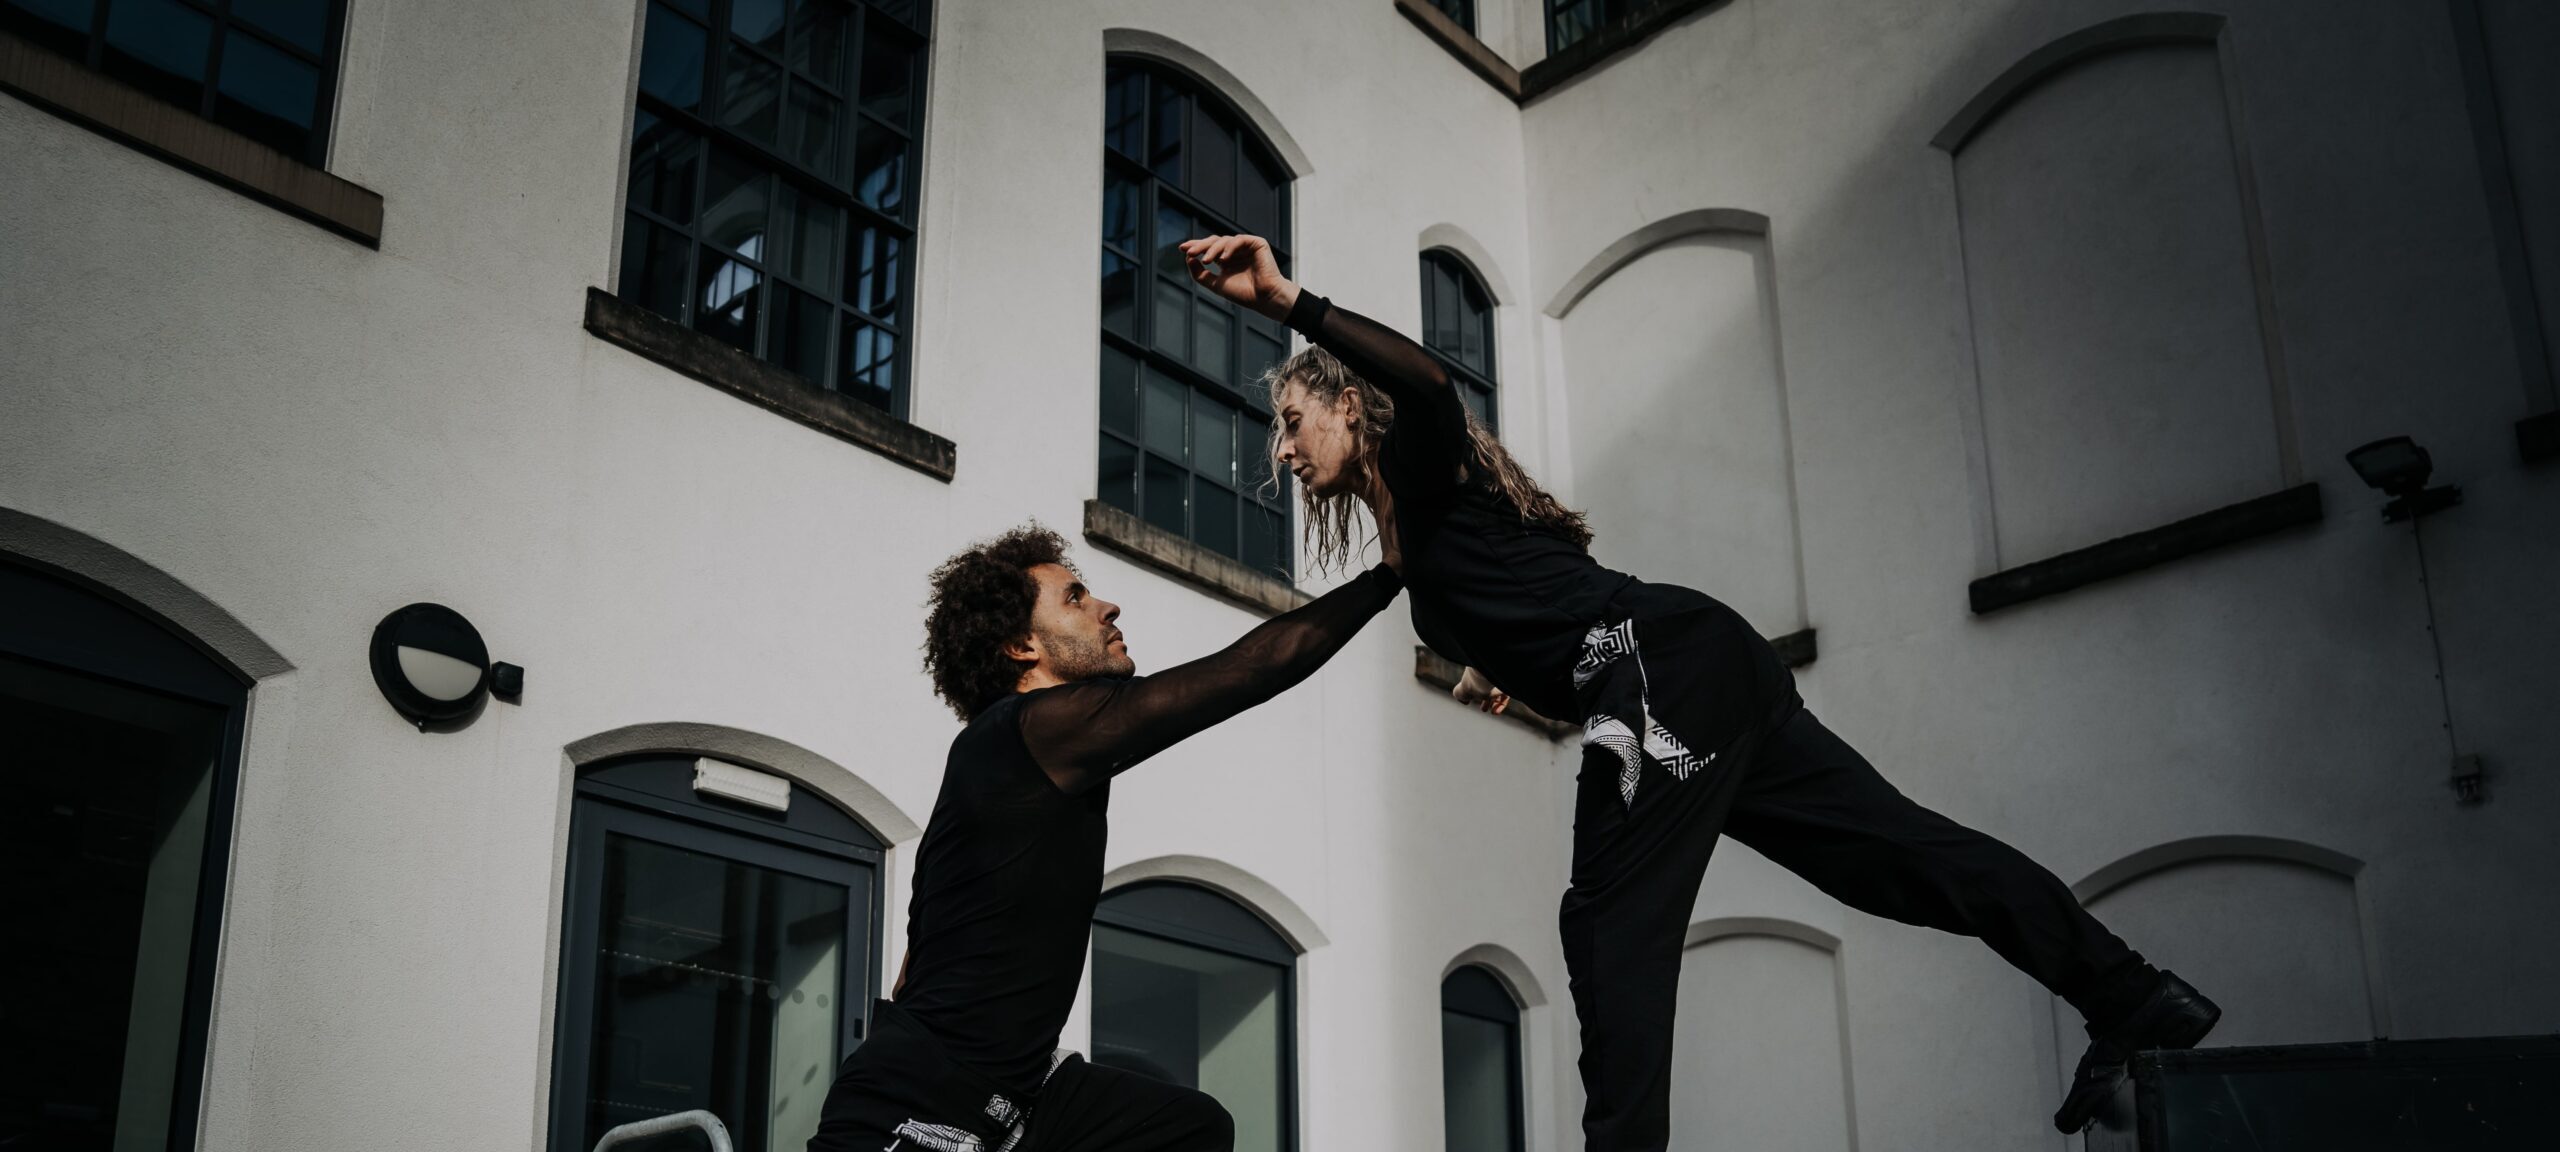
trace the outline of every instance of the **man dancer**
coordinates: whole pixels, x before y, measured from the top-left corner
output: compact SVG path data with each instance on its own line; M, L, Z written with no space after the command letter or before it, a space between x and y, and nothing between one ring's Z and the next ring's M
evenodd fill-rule
M832 1084L808 1152L1229 1152L1234 1141L1230 1115L1210 1096L1055 1051L1080 981L1101 880L1110 778L1180 740L1265 701L1309 676L1396 596L1401 581L1385 563L1251 631L1225 650L1149 677L1136 677L1111 604L1093 597L1065 558L1065 541L1035 524L978 544L950 558L933 573L924 662L939 695L968 723L950 750L942 788L918 852L905 961L892 999L875 1005L872 1031Z

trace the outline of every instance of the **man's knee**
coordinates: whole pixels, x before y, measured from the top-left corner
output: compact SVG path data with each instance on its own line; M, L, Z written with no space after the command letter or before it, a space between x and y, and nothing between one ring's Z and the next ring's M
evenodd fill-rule
M1177 1115L1168 1118L1190 1137L1182 1146L1187 1149L1195 1149L1199 1152L1231 1152L1235 1141L1235 1127L1233 1117L1223 1105L1206 1093L1191 1092L1176 1105Z

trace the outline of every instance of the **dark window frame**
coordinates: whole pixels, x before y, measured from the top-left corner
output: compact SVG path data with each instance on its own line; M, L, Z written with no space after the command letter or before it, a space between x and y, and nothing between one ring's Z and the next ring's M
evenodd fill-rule
M1509 1144L1507 1152L1525 1152L1527 1124L1523 1072L1524 1041L1520 1007L1499 975L1482 964L1467 964L1454 969L1441 981L1441 1009L1444 1016L1453 1014L1494 1023L1504 1028L1507 1070L1507 1096ZM1479 980L1491 988L1467 987L1462 978L1471 983ZM1444 1110L1447 1103L1444 1086Z
M1170 63L1140 55L1107 56L1103 169L1101 413L1096 472L1098 498L1152 526L1295 586L1290 477L1270 474L1261 429L1273 419L1269 398L1253 385L1259 372L1249 357L1257 337L1276 349L1275 364L1291 352L1287 327L1198 289L1179 268L1159 266L1159 224L1172 212L1221 232L1261 232L1270 242L1284 272L1291 266L1290 193L1295 177L1252 123L1212 85ZM1233 479L1225 482L1198 469L1193 413L1204 400L1230 410L1235 422ZM1147 378L1150 373L1183 387L1189 407L1181 415L1184 446L1179 460L1148 443ZM1203 124L1224 132L1234 148L1224 174L1233 212L1208 204L1196 190L1202 175L1193 163ZM1227 345L1223 372L1207 371L1188 355L1203 310L1224 322ZM1206 496L1233 500L1231 547L1202 538L1198 507ZM1182 508L1169 519L1147 499L1149 464L1169 466L1182 490ZM1159 292L1178 292L1192 324L1173 349L1158 328ZM1159 172L1167 161L1158 134L1165 87L1180 104L1175 175ZM1116 87L1137 77L1136 116L1110 122L1108 111ZM1252 180L1272 190L1266 221L1247 220L1242 199ZM1268 517L1272 554L1267 566L1247 559L1256 517ZM1115 273L1129 277L1124 332L1115 330L1111 284ZM1131 213L1126 232L1113 231L1114 192L1125 188ZM1126 388L1127 426L1115 428L1113 392ZM1102 466L1118 458L1128 462L1119 486L1103 475ZM1135 131L1138 156L1120 150L1125 131ZM1126 365L1126 382L1115 379L1115 356Z
M208 1057L210 1011L215 989L244 744L250 681L208 655L190 635L138 605L73 574L0 555L0 587L21 605L43 595L51 604L33 612L0 614L0 651L21 662L207 704L224 710L219 750L213 764L189 949L185 993L167 1121L168 1149L194 1149Z
M1548 55L1557 55L1589 41L1602 29L1624 16L1638 4L1626 0L1546 0L1545 8Z
M547 1141L558 1152L586 1148L574 1136L585 1124L596 971L591 961L602 930L604 839L615 834L866 891L864 931L848 916L845 960L839 991L838 1063L852 1054L867 1033L872 1003L881 996L885 901L885 848L876 835L809 789L794 783L794 810L786 815L698 798L689 787L691 755L646 752L582 767L575 785L563 893Z
M1458 27L1471 35L1477 35L1476 14L1473 0L1424 0L1443 13Z
M1299 951L1235 897L1184 880L1149 880L1105 892L1097 903L1093 922L1121 930L1280 968L1280 1011L1282 1018L1278 1064L1283 1105L1279 1110L1281 1152L1296 1152L1299 1146L1298 1087L1296 1068L1299 1024L1296 999Z
M209 23L201 93L193 108L154 94L153 98L270 147L274 146L221 119L217 113L222 102L221 73L225 52L235 36L246 37L266 49L313 68L317 74L309 139L300 151L277 151L311 168L326 169L341 67L347 0L326 0L319 49L308 49L231 11L233 0L166 0L203 16ZM76 59L86 70L114 78L106 58L109 47L107 34L112 8L122 0L92 0L91 22L78 53L71 52L54 25L0 9L0 31L9 32L43 48ZM126 81L128 87L148 91Z
M1446 247L1425 250L1420 258L1423 345L1451 374L1469 408L1489 431L1499 432L1499 401L1496 302L1483 280L1460 254ZM1460 295L1456 305L1460 324L1478 326L1482 349L1482 370L1466 363L1463 342L1454 349L1441 340L1443 332L1434 323L1438 293L1434 271L1447 271Z
M666 319L722 343L738 346L701 324L705 255L755 274L755 321L743 352L788 371L805 385L878 407L903 422L909 416L916 328L915 289L933 17L932 0L915 0L902 17L877 0L838 0L848 18L838 48L842 61L832 86L793 65L793 46L803 31L785 9L779 48L769 49L733 31L735 0L641 0L641 49L633 67L645 68L648 24L658 14L691 27L701 37L703 56L696 107L688 111L636 85L623 177L615 296L652 309L634 280L635 223L645 220L652 236L663 230L684 247L677 314ZM714 241L703 228L716 156L742 157L766 185L766 222L758 254L749 256ZM692 139L688 201L693 220L678 223L631 197L632 171L640 157L644 116ZM786 190L837 212L833 284L818 288L782 270L783 255L774 251ZM875 21L886 21L885 34L908 41L906 122L896 124L866 109L863 75ZM828 325L816 380L779 358L777 287L824 304ZM733 58L749 59L775 70L774 140L770 144L729 125L728 90ZM792 93L803 86L836 101L835 175L811 167L792 154ZM867 233L896 242L894 304L886 317L858 303L854 242ZM889 132L902 146L894 211L867 204L860 188L860 145L868 128ZM854 385L847 363L856 326L885 335L894 346L888 359L865 361L865 373L886 368L891 378L885 405Z

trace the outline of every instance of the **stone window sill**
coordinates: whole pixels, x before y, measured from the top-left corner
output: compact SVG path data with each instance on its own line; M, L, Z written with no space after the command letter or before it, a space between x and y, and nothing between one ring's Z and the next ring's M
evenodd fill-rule
M1312 598L1294 586L1148 523L1123 510L1098 500L1088 500L1084 507L1084 534L1088 540L1163 574L1263 616L1274 616L1308 603Z
M592 286L587 291L584 327L594 336L799 423L867 449L946 483L952 479L956 466L956 445L950 440L844 396L815 387L798 376Z
M2322 520L2323 508L2317 484L2307 483L2275 493L1982 577L1969 584L1970 607L1975 614L1985 614L2201 553Z
M0 32L0 88L48 112L171 165L377 250L384 219L383 198L377 193L292 158L265 145L86 68L75 61Z
M1395 7L1441 47L1515 103L1525 104L1596 68L1688 16L1726 0L1657 0L1639 5L1567 49L1517 70L1463 28L1424 0L1395 0Z
M1417 680L1445 691L1455 688L1463 672L1462 667L1421 645L1415 645L1415 676ZM1501 718L1522 724L1550 739L1560 739L1580 731L1577 725L1543 716L1515 698L1501 714Z

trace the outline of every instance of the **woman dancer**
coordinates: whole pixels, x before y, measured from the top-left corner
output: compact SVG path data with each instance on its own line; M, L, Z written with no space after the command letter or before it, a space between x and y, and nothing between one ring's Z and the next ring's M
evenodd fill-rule
M1217 236L1181 245L1200 284L1295 329L1316 345L1273 369L1272 458L1299 480L1319 563L1340 564L1352 550L1352 503L1369 511L1386 560L1404 577L1417 634L1435 651L1469 668L1459 698L1498 711L1504 689L1546 716L1579 718L1585 728L1569 886L1559 920L1581 1036L1587 1148L1597 1152L1667 1147L1672 1015L1685 924L1717 836L1727 833L1856 909L1908 923L1976 937L2083 1013L2092 1040L2054 1122L2063 1132L2079 1131L2111 1094L2134 1050L2193 1046L2212 1026L2220 1010L2184 981L2149 964L2087 913L2061 881L2014 849L1911 802L1801 705L1790 672L1738 613L1696 590L1642 581L1594 562L1584 519L1542 490L1469 414L1443 368L1415 342L1291 283L1259 236Z

